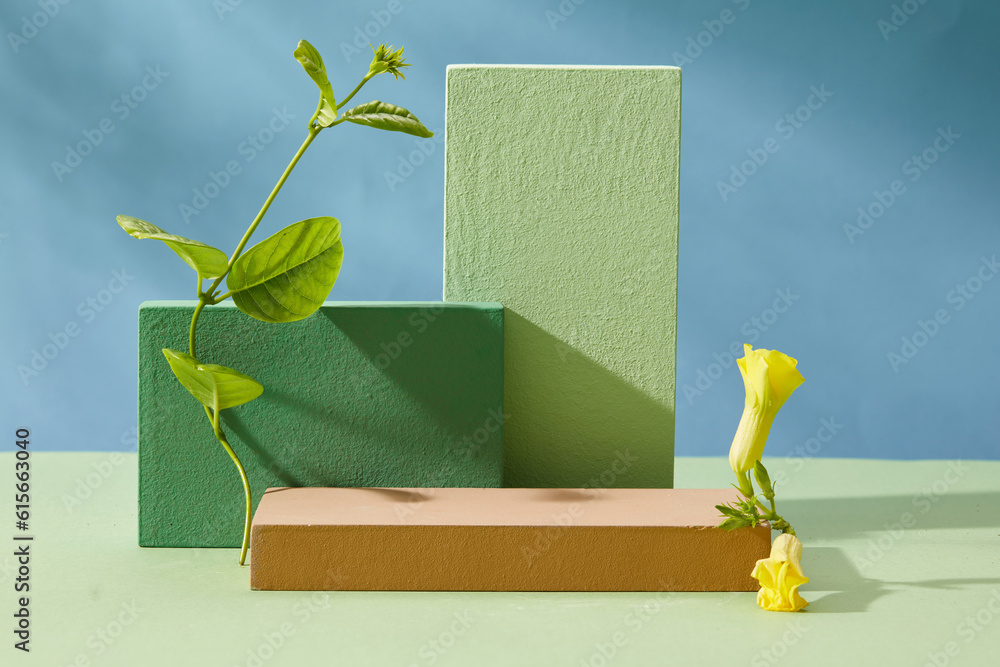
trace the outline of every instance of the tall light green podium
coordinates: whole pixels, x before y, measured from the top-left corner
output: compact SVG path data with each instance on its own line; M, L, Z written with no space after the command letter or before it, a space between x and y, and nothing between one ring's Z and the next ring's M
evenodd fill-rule
M676 67L505 66L453 65L447 71L445 182L445 301L498 301L505 306L504 482L506 486L555 487L670 487L673 483L681 74Z

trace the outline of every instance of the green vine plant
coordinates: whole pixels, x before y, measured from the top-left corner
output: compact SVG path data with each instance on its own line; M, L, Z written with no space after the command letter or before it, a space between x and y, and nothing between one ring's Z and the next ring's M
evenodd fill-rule
M403 50L380 44L375 51L368 71L354 89L338 103L321 56L309 42L301 40L293 55L320 90L319 104L308 122L306 137L230 256L204 243L168 233L149 222L121 214L117 223L134 238L161 240L197 272L197 304L190 322L188 352L168 349L162 350L177 380L201 403L215 436L237 468L242 481L246 503L245 525L239 564L244 565L249 544L252 509L251 488L243 465L228 441L220 419L221 410L250 402L263 394L263 385L237 370L199 360L196 349L197 324L202 310L230 298L243 314L271 324L297 321L314 313L328 297L339 274L343 258L340 221L332 217L313 217L290 225L244 252L247 244L302 155L323 130L348 122L383 130L402 132L424 138L434 136L412 113L401 107L376 100L340 111L373 77L386 72L405 79L402 69L410 66L402 56ZM220 295L223 279L228 291ZM212 281L205 290L205 280Z

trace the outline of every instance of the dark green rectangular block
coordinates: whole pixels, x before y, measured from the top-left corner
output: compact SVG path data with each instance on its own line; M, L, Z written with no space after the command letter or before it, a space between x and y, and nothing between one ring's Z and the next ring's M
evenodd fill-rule
M205 308L199 320L197 350L199 361L229 366L254 378L266 388L260 399L222 412L223 428L247 471L256 504L265 488L277 486L494 487L502 486L503 358L503 307L498 303L368 303L330 302L304 321L272 325L249 318L230 304ZM188 351L188 328L196 301L156 301L143 303L139 312L139 545L170 547L239 547L242 537L245 503L237 468L215 438L203 408L175 379L161 351L163 347Z

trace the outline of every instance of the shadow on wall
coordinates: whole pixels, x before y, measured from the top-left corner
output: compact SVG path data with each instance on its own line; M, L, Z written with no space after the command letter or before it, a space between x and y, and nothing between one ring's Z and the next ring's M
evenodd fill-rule
M504 427L504 485L510 487L593 487L648 488L672 486L674 417L673 406L662 404L509 308L505 310L505 410L510 416Z
M400 310L391 318L352 317L349 310L320 310L370 361L413 399L423 404L453 436L462 437L481 425L489 416L481 407L481 387L492 385L499 387L502 380L502 317L500 309L471 311L441 304L427 304L427 306Z
M393 310L392 317L376 319L363 316L363 309L320 310L397 393L406 397L412 412L418 412L433 424L446 455L426 482L427 486L462 486L470 483L453 480L455 473L466 465L460 462L476 460L478 466L498 470L502 466L504 417L503 392L503 311L498 304L459 304L427 303ZM399 421L387 411L386 420Z
M440 319L425 329L409 306L332 304L304 320L280 326L252 320L228 305L204 310L199 352L212 362L239 369L265 386L258 400L222 411L222 419L231 444L242 460L256 502L269 486L373 486L377 487L498 486L502 483L501 425L486 420L502 412L502 310L498 303L491 308L448 307ZM140 310L139 465L139 539L142 546L237 547L242 534L243 494L241 480L224 449L215 441L203 409L175 379L160 348L186 349L186 330L194 307L191 302L148 304ZM394 340L409 331L412 342L386 364L380 343Z
M227 410L221 416L224 423L234 436L248 448L261 465L287 486L294 487L323 485L333 472L325 470L311 470L290 458L282 442L272 442L270 447L265 446L255 434L255 429L247 426L237 410ZM379 437L385 442L390 442L388 435L381 435L375 425L363 427L335 413L333 409L309 402L279 389L266 387L263 401L286 414L298 414L308 424L336 424L337 429L344 433L352 433L361 440ZM349 463L345 471L341 469L340 474L349 482L352 475L357 477L364 468L364 462L358 460L352 451L348 450L339 438L331 438L341 457L338 461L345 461Z

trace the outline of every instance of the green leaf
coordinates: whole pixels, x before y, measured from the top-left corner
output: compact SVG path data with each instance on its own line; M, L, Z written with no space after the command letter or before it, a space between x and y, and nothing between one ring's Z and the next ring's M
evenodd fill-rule
M340 238L340 222L334 217L317 217L294 223L248 250L238 258L227 278L227 286L237 307L247 315L266 322L291 322L305 318L317 310L328 296L338 276L343 257L343 248Z
M734 508L728 506L722 505L716 505L715 507L723 514L730 517L739 518L743 516L739 511Z
M156 226L143 220L120 214L117 218L118 224L128 233L136 239L152 239L161 240L174 251L203 278L215 278L225 274L228 264L228 258L222 251L201 242L168 233Z
M732 517L727 518L719 524L718 528L725 530L731 530L744 527L747 527L751 525L750 521L742 517L738 518Z
M230 368L213 364L202 364L195 358L185 353L170 349L162 349L164 354L173 372L182 385L201 403L215 412L249 402L260 396L263 391L263 386L251 378Z
M760 460L755 461L754 475L761 490L766 499L770 500L774 497L774 493L771 481L769 477L768 473Z
M336 108L332 106L324 99L321 99L317 113L317 120L319 125L324 128L331 126L337 117L337 112Z
M323 98L335 112L337 107L333 89L328 77L322 58L317 50L307 40L301 40L293 53L306 72L319 88Z
M376 100L355 107L343 113L343 119L355 123L369 126L378 129L403 132L420 137L431 137L435 134L425 127L414 115L404 108Z

